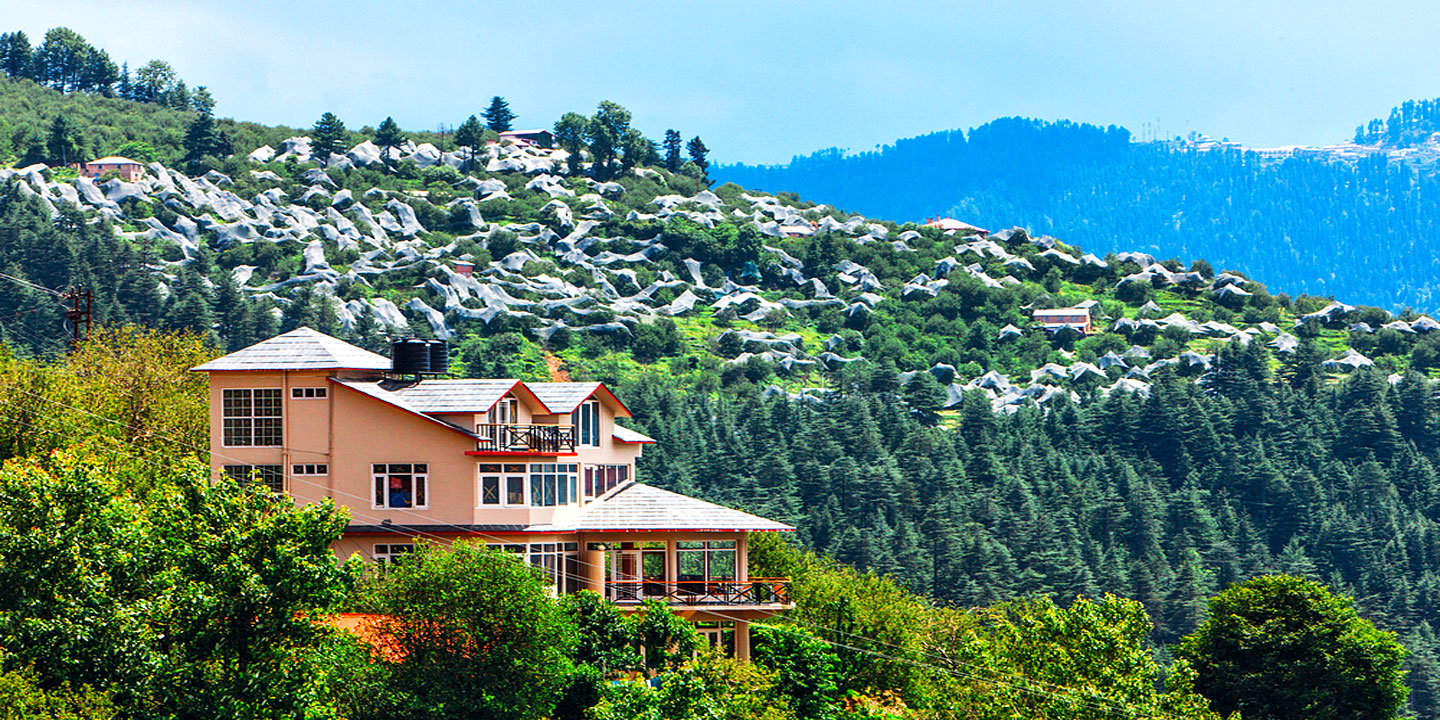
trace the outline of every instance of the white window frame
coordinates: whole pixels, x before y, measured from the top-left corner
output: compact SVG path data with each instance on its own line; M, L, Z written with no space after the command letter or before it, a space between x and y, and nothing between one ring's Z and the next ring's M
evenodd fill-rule
M531 507L569 507L580 503L579 492L580 465L574 463L531 463L528 468L526 488ZM554 502L545 504L545 489L554 481ZM541 493L540 499L535 497L537 490Z
M279 388L226 388L221 391L222 414L221 431L222 447L281 447L283 442L284 414L283 406L284 402L283 390ZM273 420L277 422L275 444L261 445L256 442L256 420L268 421ZM275 405L278 415L255 415L255 396L257 392L275 393ZM230 443L229 424L235 422L237 427L244 427L248 429L249 442L241 443ZM241 402L242 393L248 411L242 414L238 408L233 414L230 402L233 397L237 404Z
M326 399L328 396L328 387L296 387L291 390L291 398L296 400L307 399Z
M306 463L304 464L293 464L291 468L291 476L328 476L328 472L329 468L327 463Z
M227 464L222 467L222 472L228 477L242 481L258 480L254 475L259 474L258 481L263 483L274 492L283 493L285 487L284 466L272 464ZM276 481L272 483L266 479L267 467L271 478Z
M417 547L412 543L377 543L372 548L372 560L381 565L387 565L394 562L402 556L414 552Z
M576 446L601 447L600 428L601 422L600 403L593 399L582 402L571 414L571 423L573 436Z
M404 510L427 509L430 496L428 482L428 463L373 463L372 468L372 509L383 510ZM408 475L411 479L411 497L409 507L389 505L389 478L393 475ZM389 468L412 468L409 472ZM378 471L380 467L387 468L384 472ZM417 471L417 467L423 469Z
M518 423L518 402L514 397L507 396L496 402L488 412L488 424L514 425Z
M529 482L528 484L529 465L522 463L477 463L476 498L476 509L522 507L528 507L530 503ZM483 503L485 478L499 478L499 503ZM511 480L519 481L520 490L520 500L512 503L509 496Z
M627 483L633 476L633 468L629 463L620 464L612 463L608 464L583 464L581 475L583 499L587 502L604 494L615 487ZM605 478L611 468L615 468L616 479L615 483L605 488Z

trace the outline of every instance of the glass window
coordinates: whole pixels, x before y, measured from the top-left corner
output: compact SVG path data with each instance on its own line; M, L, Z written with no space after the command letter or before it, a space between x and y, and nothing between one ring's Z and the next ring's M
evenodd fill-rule
M321 476L328 475L328 464L297 464L292 466L292 475L298 476L305 475L312 475Z
M734 580L736 576L736 550L734 541L713 541L707 542L683 541L676 544L679 581L725 582Z
M373 508L421 508L427 506L428 464L376 464L371 467L374 486Z
M222 428L223 444L227 446L249 446L276 447L282 445L281 394L280 389L227 389L222 391Z
M229 477L238 481L257 480L262 482L274 492L283 492L284 486L282 467L278 465L225 465L222 470Z
M578 487L578 478L575 473L577 466L573 464L536 463L529 465L530 475L530 501L532 506L542 506L547 507L572 504L579 501L573 490Z
M322 399L327 397L327 388L323 387L312 387L308 388L292 388L292 398L297 399Z
M524 478L519 476L506 477L506 505L525 505L524 482Z
M629 465L585 465L584 469L585 481L585 495L587 499L600 496L628 480L630 473Z
M499 505L501 501L500 492L500 476L482 476L480 480L480 496L482 505Z
M583 402L572 414L571 423L577 445L598 447L600 444L599 401L590 400Z
M374 546L372 556L375 561L383 565L393 562L405 554L413 552L416 547L412 544L377 544Z

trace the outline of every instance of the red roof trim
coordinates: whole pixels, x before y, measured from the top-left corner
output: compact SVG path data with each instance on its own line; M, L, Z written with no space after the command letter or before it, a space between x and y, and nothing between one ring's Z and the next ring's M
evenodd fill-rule
M326 377L328 382L356 393L361 396L366 397L411 415L418 417L464 436L472 441L477 440L476 436L465 430L427 415L415 411L400 405L350 387L336 378L332 377Z
M551 453L535 451L530 452L516 451L468 451L464 454L468 456L495 456L526 457L531 458L539 456L548 457L573 457L579 454L575 452L563 453Z

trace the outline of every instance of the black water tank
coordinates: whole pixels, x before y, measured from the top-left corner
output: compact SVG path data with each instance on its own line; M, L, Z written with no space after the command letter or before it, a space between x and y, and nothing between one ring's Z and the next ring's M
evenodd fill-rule
M391 345L392 361L392 372L402 375L416 375L430 372L430 354L428 342L422 339L408 338L400 340L393 341Z
M428 349L429 367L429 373L437 375L444 375L449 373L449 356L448 343L443 340L430 340Z

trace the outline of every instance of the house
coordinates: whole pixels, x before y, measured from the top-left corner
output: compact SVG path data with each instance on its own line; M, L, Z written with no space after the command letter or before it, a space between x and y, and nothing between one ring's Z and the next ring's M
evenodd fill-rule
M420 540L447 543L460 538L485 542L544 570L558 594L592 589L633 612L647 599L659 599L696 624L712 643L730 648L737 657L749 657L749 623L789 608L788 581L748 577L747 542L751 533L794 531L788 525L646 485L637 478L635 462L652 439L617 422L631 413L606 385L596 382L523 382L511 379L441 379L425 373L422 341L395 342L393 360L303 327L192 368L209 376L211 469L217 476L256 477L303 504L329 499L349 509L352 521L333 548L340 558L356 554L382 564L411 551Z
M550 131L541 129L533 130L516 130L499 132L499 142L510 141L513 145L526 146L536 146L544 148L554 148L554 137Z
M144 173L144 166L139 162L118 156L107 156L81 165L79 169L82 176L94 179L111 172L117 173L124 182L137 182Z
M1091 316L1088 308L1076 307L1053 309L1035 309L1032 314L1032 319L1045 330L1052 333L1067 328L1088 335L1094 332Z

